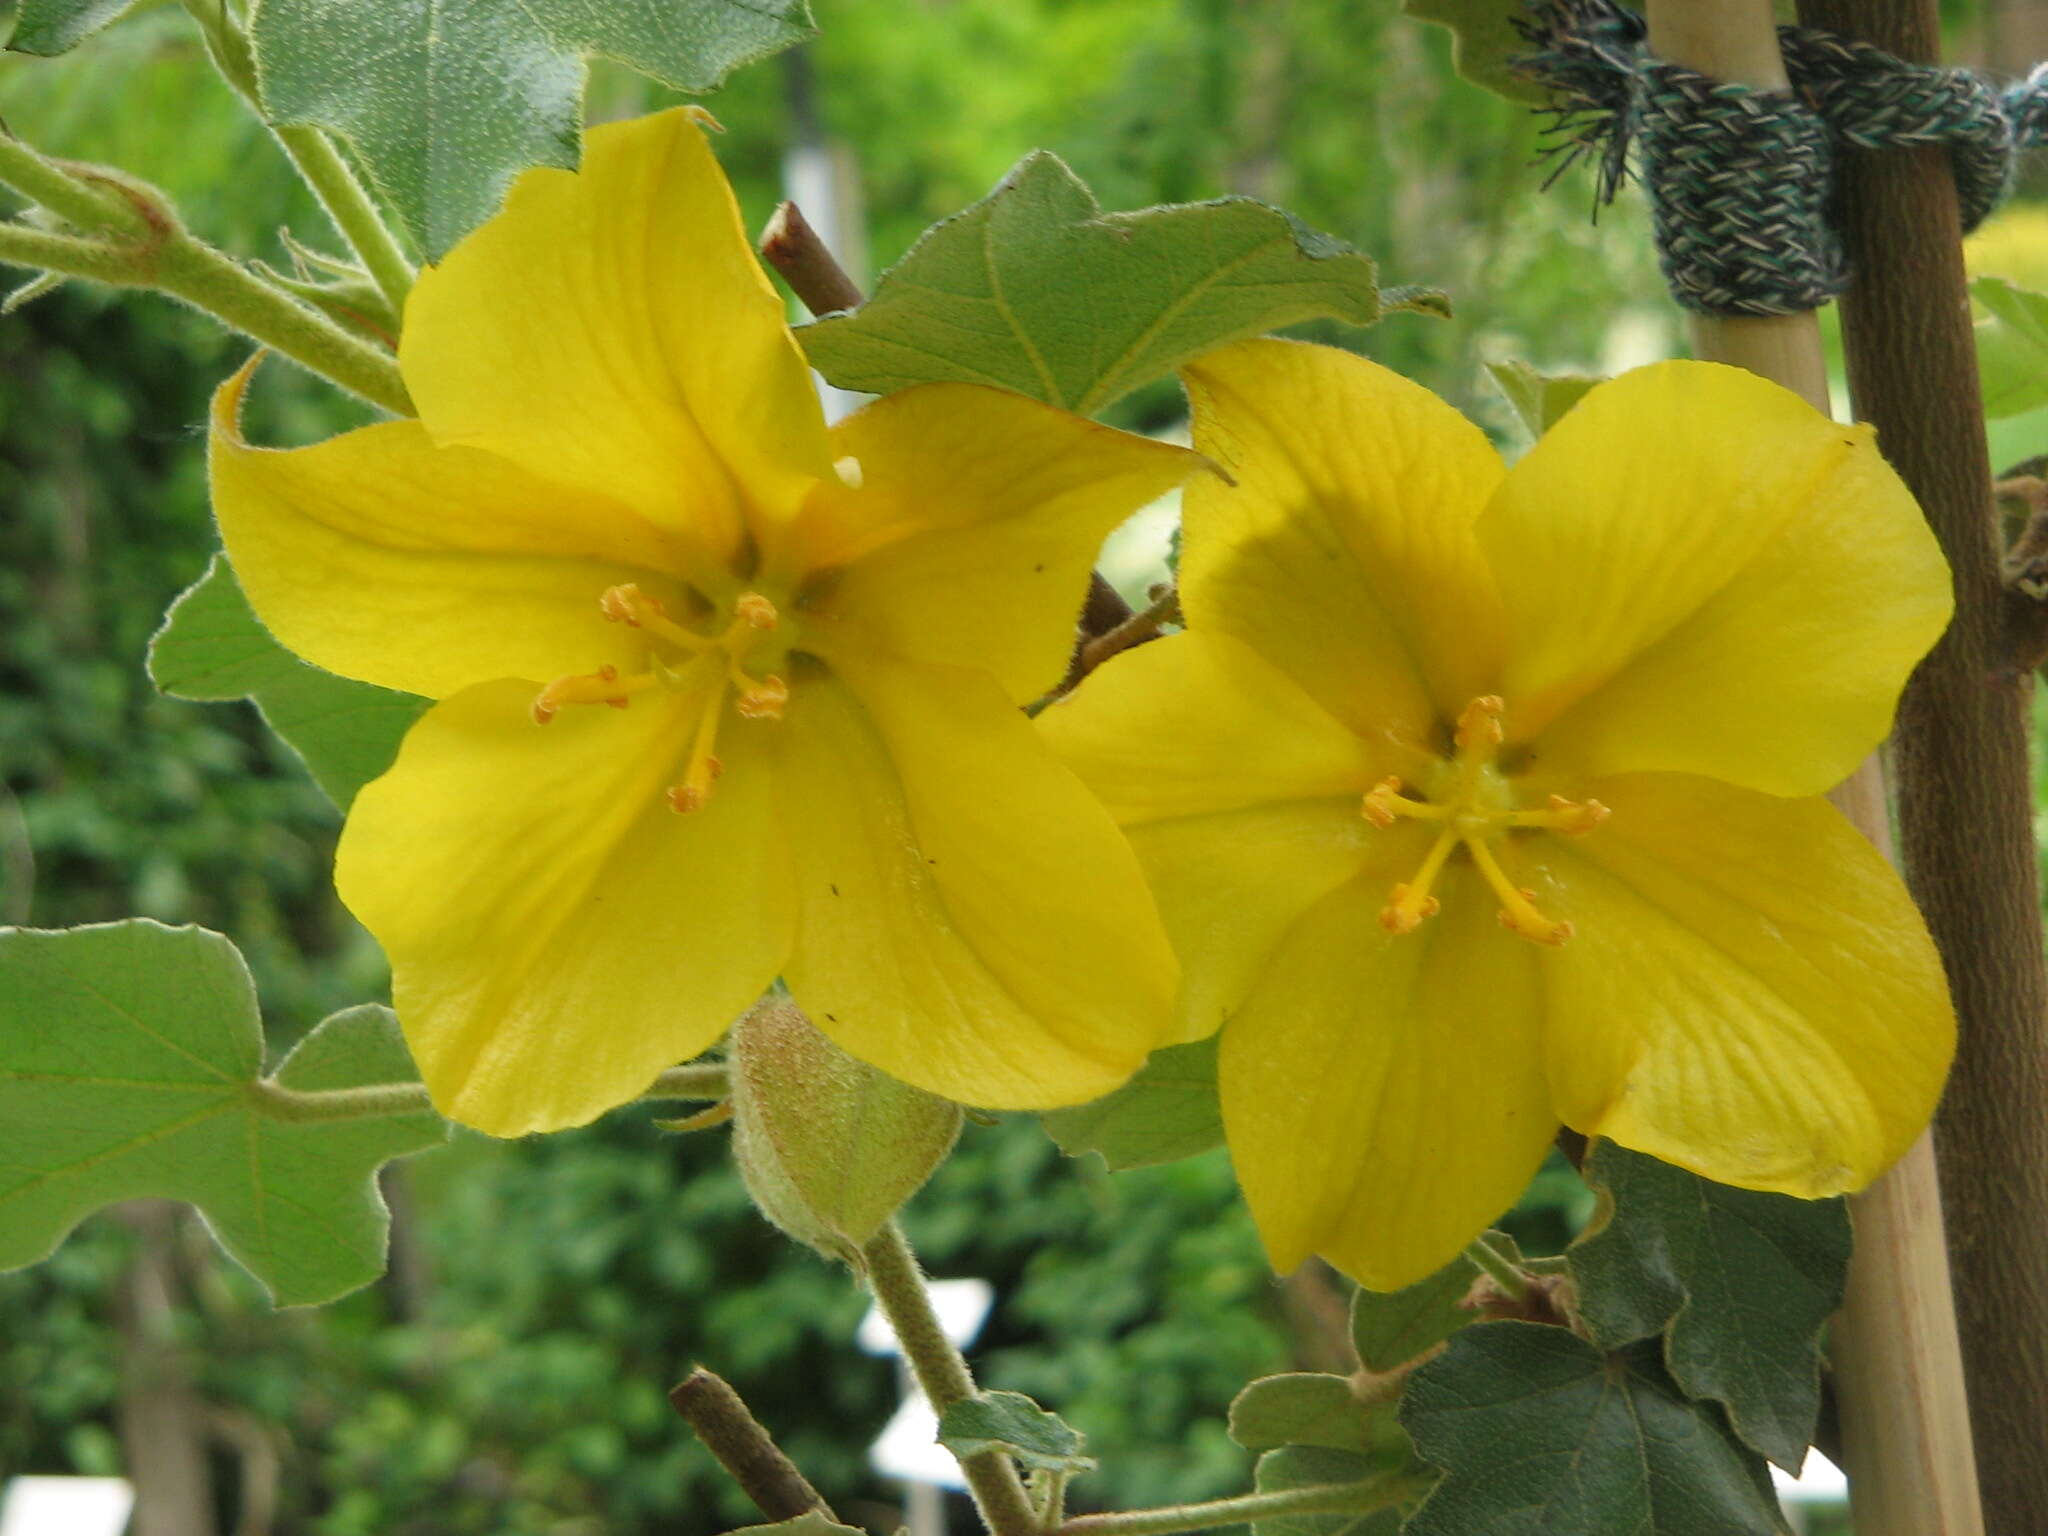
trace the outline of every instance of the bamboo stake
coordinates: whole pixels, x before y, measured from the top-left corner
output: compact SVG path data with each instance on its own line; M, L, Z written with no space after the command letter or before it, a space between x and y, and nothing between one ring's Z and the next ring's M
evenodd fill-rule
M1858 1236L1844 1305L1831 1333L1845 1457L1858 1536L1981 1536L1983 1529L1932 1145L1925 1134L1892 1170L1851 1202ZM1787 87L1771 0L1652 0L1647 11L1653 53L1719 79L1779 90ZM1692 339L1699 357L1741 366L1793 389L1824 413L1831 407L1817 314L1781 317L1695 317ZM1873 843L1893 858L1882 770L1872 757L1831 798Z

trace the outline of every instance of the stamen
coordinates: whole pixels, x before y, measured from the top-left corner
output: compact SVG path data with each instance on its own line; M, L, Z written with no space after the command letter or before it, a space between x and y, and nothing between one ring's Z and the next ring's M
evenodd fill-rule
M666 792L671 808L680 813L699 811L708 800L713 783L723 771L723 765L714 753L727 684L722 678L710 691L702 706L684 778Z
M790 694L789 686L782 678L772 675L756 680L734 668L733 679L736 691L735 708L743 717L751 719L782 719Z
M779 616L772 602L761 594L750 592L741 595L734 603L736 621L743 621L747 627L759 630L775 629Z
M656 685L657 679L652 672L622 678L614 665L606 664L593 674L571 675L558 678L546 685L536 697L530 709L535 723L544 725L550 722L562 706L570 704L605 704L618 708L627 708L630 697Z
M608 588L599 599L600 610L606 619L646 630L694 655L714 647L714 640L687 629L670 618L659 600L642 593L635 583L625 583Z
M1488 695L1474 698L1465 708L1456 724L1454 738L1460 758L1468 757L1476 752L1488 754L1504 740L1504 730L1500 718L1504 710L1504 701L1500 696Z
M1547 918L1534 906L1535 892L1512 884L1481 837L1468 837L1466 842L1476 866L1503 904L1498 917L1502 925L1520 937L1559 947L1572 937L1574 930L1570 922Z
M1437 914L1442 903L1430 892L1452 849L1461 840L1455 827L1445 826L1426 856L1413 881L1394 885L1390 902L1379 914L1381 925L1396 936L1413 932L1424 920Z
M1506 826L1549 829L1572 835L1580 835L1591 831L1603 823L1611 813L1610 809L1596 799L1577 803L1556 794L1548 796L1548 809L1518 811L1507 814L1504 819Z
M1402 792L1404 782L1397 776L1388 776L1364 794L1360 812L1369 823L1382 829L1392 826L1398 816L1429 820L1445 820L1451 816L1450 807L1407 798Z

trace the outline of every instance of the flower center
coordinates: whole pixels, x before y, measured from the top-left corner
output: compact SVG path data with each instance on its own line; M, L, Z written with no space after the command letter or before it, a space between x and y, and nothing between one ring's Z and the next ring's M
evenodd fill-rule
M1398 776L1385 778L1364 795L1361 814L1376 827L1387 828L1403 817L1439 823L1441 828L1413 879L1393 886L1389 903L1380 913L1380 923L1395 935L1408 934L1441 909L1432 889L1451 853L1461 844L1501 901L1500 922L1512 932L1538 942L1560 946L1574 934L1571 922L1548 918L1534 906L1535 891L1513 885L1488 845L1510 829L1542 829L1569 834L1589 833L1609 816L1609 809L1596 800L1576 802L1552 794L1542 809L1517 808L1511 786L1496 762L1504 735L1501 719L1504 707L1500 696L1476 697L1461 713L1454 732L1455 755L1442 763L1426 796L1409 796Z
M545 726L565 704L601 704L624 709L635 695L657 689L694 694L695 723L684 777L666 791L669 804L680 813L703 807L723 766L714 751L728 693L737 712L748 719L781 719L789 697L788 683L771 672L757 677L745 670L751 653L777 649L770 637L780 624L776 606L760 593L746 592L734 600L730 620L717 632L699 633L674 620L659 601L631 583L610 587L598 599L603 618L644 631L650 642L647 671L626 675L610 664L591 674L569 675L550 682L533 700L532 716Z

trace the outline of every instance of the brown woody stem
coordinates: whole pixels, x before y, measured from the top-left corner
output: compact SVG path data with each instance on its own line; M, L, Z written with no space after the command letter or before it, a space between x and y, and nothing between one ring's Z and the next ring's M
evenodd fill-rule
M2003 578L1951 163L1939 147L1876 151L1844 149L1837 188L1842 230L1855 281L1842 304L1849 377L1857 415L1876 424L1882 449L1920 500L1955 572L1955 622L1909 683L1900 708L1896 760L1905 873L1944 958L1961 1028L1957 1056L1935 1129L1986 1524L1996 1533L2038 1531L2048 1507L2048 1462L2040 1441L2048 1416L2048 1002L2027 742L2028 678L2008 661L2009 606ZM1801 0L1801 19L1915 62L1936 62L1941 44L1937 0Z
M699 1366L668 1394L674 1409L691 1425L712 1455L770 1521L790 1520L814 1510L831 1519L837 1519L827 1503L777 1445L725 1379Z
M759 249L763 258L781 274L797 297L816 316L854 309L862 303L864 296L793 201L782 202L764 230Z

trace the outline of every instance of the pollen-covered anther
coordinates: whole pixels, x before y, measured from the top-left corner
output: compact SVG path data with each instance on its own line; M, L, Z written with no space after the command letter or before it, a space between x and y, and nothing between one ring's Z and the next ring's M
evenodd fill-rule
M600 611L607 620L639 628L649 617L660 618L666 617L666 611L660 601L643 593L635 583L624 583L606 589L600 596L599 603Z
M1418 894L1413 884L1401 883L1392 888L1390 903L1380 911L1379 920L1382 926L1395 936L1413 933L1425 919L1435 916L1441 909L1441 901L1434 896L1424 893Z
M1461 713L1454 731L1455 745L1461 753L1470 753L1476 749L1496 747L1504 740L1504 730L1501 719L1505 706L1502 696L1486 695L1474 698Z
M1363 797L1361 812L1364 818L1374 826L1383 829L1393 826L1398 814L1393 804L1401 798L1402 782L1398 776L1388 776L1375 785Z
M768 675L739 690L735 695L734 707L741 716L751 719L781 719L791 693L787 684L780 676Z
M775 629L779 616L777 610L770 600L758 593L749 592L742 594L734 603L734 614L749 627L760 630Z
M666 797L672 810L678 813L686 814L700 810L708 798L708 790L695 785L686 783L672 786L666 791Z
M645 674L622 679L616 666L605 664L595 673L570 675L555 679L543 688L531 704L531 715L536 723L544 725L550 722L565 704L604 704L617 708L627 708L631 695L653 684L653 676Z
M1581 802L1575 802L1554 793L1548 800L1549 809L1559 818L1554 824L1556 829L1571 834L1588 833L1606 821L1611 814L1611 810L1598 800L1591 799Z

